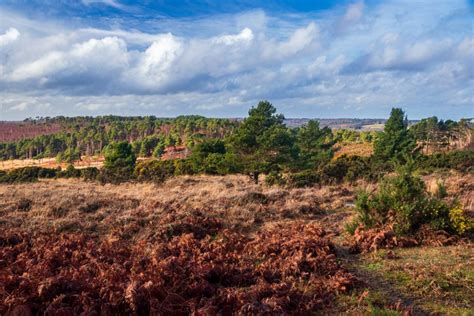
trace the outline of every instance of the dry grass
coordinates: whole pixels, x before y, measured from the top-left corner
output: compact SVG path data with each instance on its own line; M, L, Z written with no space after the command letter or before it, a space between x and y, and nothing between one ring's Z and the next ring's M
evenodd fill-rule
M474 306L472 301L474 249L470 243L446 247L421 247L395 250L391 253L380 251L374 254L352 255L347 253L347 239L343 229L344 224L354 215L352 204L359 189L375 190L374 184L359 183L356 187L348 185L293 189L255 185L243 176L183 176L170 179L161 185L142 183L126 183L118 185L105 185L73 179L43 180L36 183L0 185L0 231L20 231L28 236L43 235L72 236L83 234L99 243L134 245L145 245L151 247L161 240L184 240L187 233L193 233L196 237L202 232L206 234L210 242L218 241L222 233L227 231L249 238L261 238L270 231L277 232L302 224L306 225L319 224L326 230L327 237L337 245L338 262L364 281L364 285L350 294L340 294L333 308L326 310L328 314L396 314L401 311L407 310L406 306L415 305L414 313L441 314L469 314ZM450 194L455 196L468 211L472 211L474 174L433 174L424 178L429 187L441 180ZM207 249L204 241L195 241Z
M428 191L435 195L438 189L438 184L442 184L446 187L448 199L459 201L464 209L471 212L474 211L474 174L471 173L467 174L462 174L455 172L446 172L444 173L440 173L428 175L422 177L426 184Z
M50 168L55 168L60 167L64 169L69 165L66 163L58 163L55 158L43 158L41 159L15 159L3 161L0 161L0 170L7 170L33 166L37 167ZM79 169L89 167L95 167L99 168L102 167L104 160L104 156L82 156L80 160L73 162L74 167Z
M352 156L370 157L373 153L373 144L369 143L350 143L348 144L337 144L333 147L334 153L335 151L334 155L333 160L335 160L343 155Z
M262 225L270 225L274 222L289 221L296 219L313 219L328 210L341 208L353 200L355 193L355 186L296 189L272 188L252 184L243 176L214 177L208 176L185 176L171 179L161 185L138 183L127 183L119 185L104 185L72 179L44 180L34 183L0 186L0 199L6 202L0 205L0 227L20 227L32 231L37 231L53 229L57 231L85 231L102 235L106 233L130 233L126 228L137 225L142 228L130 235L139 236L143 234L143 230L152 231L156 222L157 226L161 217L170 214L181 216L199 211L223 220L227 227L241 231L252 231Z
M138 236L145 230L151 230L161 217L170 213L180 217L198 210L222 220L228 228L236 229L243 232L251 232L263 225L271 225L276 222L292 221L296 219L315 220L334 210L349 209L352 204L359 189L363 188L373 190L375 185L360 183L356 186L347 185L292 189L252 184L245 176L185 176L172 178L160 185L141 183L127 183L119 185L108 184L104 185L72 179L42 180L37 183L0 185L0 227L21 227L28 230L35 231L54 229L60 231L68 230L85 231L99 235L113 233L136 224L143 228L131 235ZM474 200L474 175L449 174L451 175L431 175L424 178L428 184L440 182L444 183L449 195L457 199L466 211L472 212Z

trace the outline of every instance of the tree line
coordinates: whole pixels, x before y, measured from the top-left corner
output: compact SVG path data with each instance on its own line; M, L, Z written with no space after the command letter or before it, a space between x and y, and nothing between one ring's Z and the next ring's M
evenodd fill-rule
M232 132L221 138L206 137L193 144L189 158L169 161L151 160L136 163L136 151L131 143L121 142L110 145L105 152L104 174L113 181L115 174L120 174L120 182L125 175L141 181L162 181L168 177L176 175L202 173L220 175L235 173L245 174L256 183L260 181L261 175L265 175L265 181L269 184L289 184L296 186L354 181L361 178L376 180L386 173L395 170L396 166L411 163L425 170L442 167L452 168L464 172L472 170L474 159L473 150L456 151L445 154L429 156L421 154L417 145L419 128L409 129L405 113L399 108L393 108L383 131L374 138L374 153L371 157L345 156L333 159L333 146L337 140L334 133L328 127L320 128L318 121L312 120L299 128L288 128L284 123L284 116L276 113L276 109L269 101L262 101L256 106L251 108L248 116Z
M262 101L249 110L249 116L240 122L223 119L208 119L198 116L186 116L165 120L152 117L136 118L109 117L69 119L68 124L75 132L40 136L36 139L48 139L47 146L37 145L33 148L43 148L43 155L56 154L61 160L72 161L77 160L84 150L86 154L97 153L105 154L105 162L101 172L96 171L97 179L103 182L120 182L132 179L158 182L175 175L203 173L217 175L236 173L246 174L257 184L264 174L267 184L286 184L297 186L355 181L361 178L376 180L386 173L395 170L395 166L413 162L420 169L452 168L464 172L472 170L474 157L472 150L458 151L443 154L423 155L418 144L434 133L433 129L451 132L467 122L439 121L435 118L428 118L409 128L406 114L399 108L393 108L382 132L359 133L355 132L333 131L327 127L321 128L317 120L311 120L305 125L295 128L289 128L284 123L284 118L269 101ZM374 152L370 157L344 156L334 159L333 145L338 142L355 142L373 142ZM185 159L165 161L155 159L137 162L136 157L160 157L165 147L184 144L191 149L191 155ZM21 141L14 145L28 149L29 141Z
M166 146L181 145L192 146L203 138L212 137L222 138L236 127L238 122L234 120L226 119L207 118L193 115L194 116L180 116L176 118L157 118L153 116L137 117L104 116L98 117L80 117L70 118L62 117L42 119L49 124L61 124L63 131L55 134L37 136L31 139L25 139L13 142L0 143L0 160L17 159L38 159L50 157L56 157L58 161L72 162L79 159L83 155L89 156L102 154L106 146L115 142L126 141L131 144L136 155L146 157L154 156L159 157Z

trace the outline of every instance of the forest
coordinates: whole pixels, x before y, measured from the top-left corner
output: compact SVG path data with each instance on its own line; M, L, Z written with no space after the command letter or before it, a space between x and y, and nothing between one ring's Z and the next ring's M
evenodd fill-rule
M19 181L30 178L26 173L34 177L84 176L88 179L94 178L104 182L117 182L131 180L160 182L173 175L198 174L222 175L239 173L247 175L258 183L260 175L266 175L265 180L268 184L290 184L294 186L302 186L320 183L336 183L360 179L377 180L386 173L394 171L397 165L409 163L421 170L432 170L438 168L451 168L464 172L470 172L473 160L472 141L473 124L468 120L452 121L439 120L435 117L424 119L409 127L406 115L400 108L393 108L382 132L321 128L317 120L310 120L300 127L289 127L284 124L284 118L269 101L262 101L256 106L251 108L245 120L211 119L199 116L185 116L172 119L159 119L155 117L119 117L115 116L66 118L62 117L47 119L47 123L63 125L63 131L56 133L0 144L0 159L30 158L39 159L54 156L58 162L72 163L86 156L100 155L105 157L104 169L88 168L82 171L70 166L65 170L50 170L43 168L28 168L3 172L3 181ZM372 154L335 156L335 147L364 142L374 149ZM181 159L164 159L165 149L187 148L185 157Z

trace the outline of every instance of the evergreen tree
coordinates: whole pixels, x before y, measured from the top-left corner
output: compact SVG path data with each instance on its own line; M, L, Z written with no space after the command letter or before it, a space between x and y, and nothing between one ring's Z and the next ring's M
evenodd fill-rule
M107 182L120 182L128 180L132 176L134 169L136 161L136 157L132 150L132 146L126 141L121 142L109 144L106 148L104 152L105 159L104 164L103 180Z
M329 160L332 155L331 147L333 143L328 140L332 134L330 129L326 127L321 129L318 121L310 120L307 124L301 127L297 131L296 140L300 153L299 165L304 169L313 168L318 165Z
M415 142L412 136L408 131L408 122L402 109L398 108L393 108L391 112L390 117L385 124L384 131L379 137L375 143L374 150L374 156L377 161L395 161L403 163L406 161L406 158L411 156L415 147Z
M231 138L231 146L239 161L242 163L244 172L258 184L260 174L267 173L272 170L280 171L284 163L289 163L296 153L294 143L294 139L286 127L283 122L284 116L280 114L276 114L276 110L269 101L260 101L256 107L252 107L249 112L249 116L242 123Z

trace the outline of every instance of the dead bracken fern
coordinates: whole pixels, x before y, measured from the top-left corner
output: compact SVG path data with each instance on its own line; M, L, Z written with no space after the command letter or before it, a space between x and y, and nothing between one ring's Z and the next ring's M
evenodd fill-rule
M355 284L355 278L338 266L334 248L326 236L325 231L315 224L296 223L262 230L250 237L222 228L212 220L197 216L196 223L189 219L182 219L183 229L175 230L172 235L165 234L150 240L133 241L121 239L100 240L85 234L33 234L5 231L0 236L0 314L27 312L35 314L104 314L109 315L126 314L145 315L149 314L184 315L195 313L200 315L235 314L302 314L327 306L337 293L346 291ZM197 236L194 230L197 226Z

